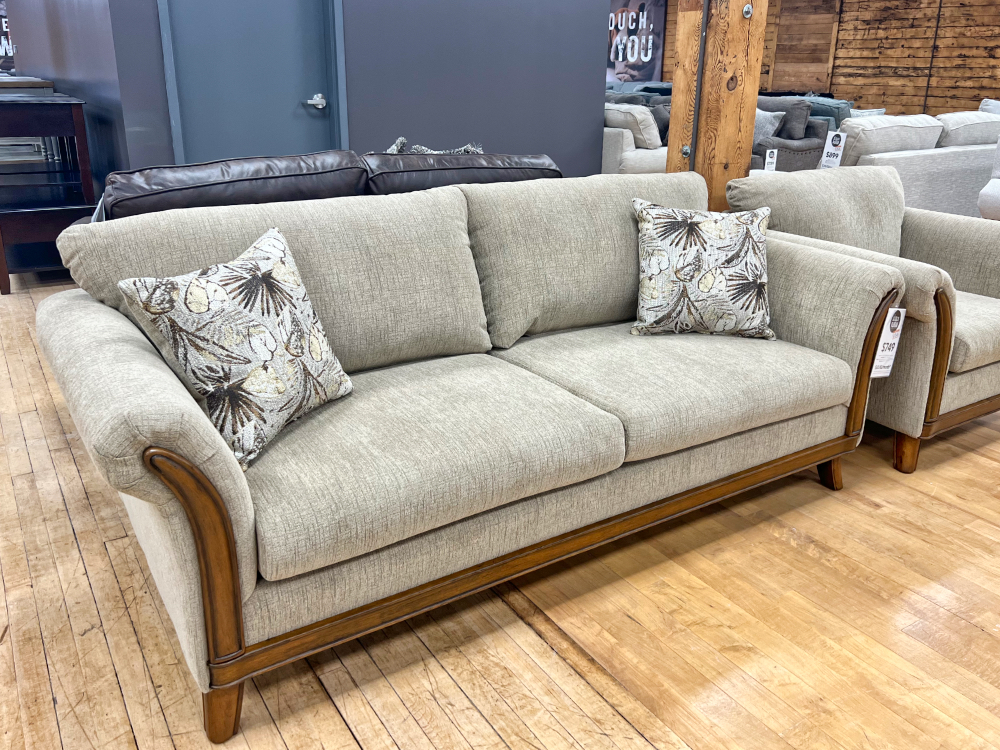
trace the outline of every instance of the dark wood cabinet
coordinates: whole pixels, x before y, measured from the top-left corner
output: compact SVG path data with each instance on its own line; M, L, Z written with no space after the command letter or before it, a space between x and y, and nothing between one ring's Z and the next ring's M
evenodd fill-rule
M0 294L10 294L10 274L52 270L63 267L51 244L62 230L75 221L92 213L96 202L83 114L83 101L69 96L49 93L37 95L13 93L0 89L0 138L41 138L44 146L39 159L19 161L0 162Z

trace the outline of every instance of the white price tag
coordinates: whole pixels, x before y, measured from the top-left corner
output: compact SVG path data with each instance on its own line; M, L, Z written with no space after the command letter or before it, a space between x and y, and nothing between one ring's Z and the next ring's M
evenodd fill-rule
M885 319L874 361L871 377L876 378L888 377L891 372L894 359L896 354L906 312L904 308L890 308Z
M845 135L839 131L835 131L828 134L824 152L819 167L821 169L837 167L840 165L846 139Z
M766 157L763 170L772 172L776 170L777 149L768 149L766 152Z

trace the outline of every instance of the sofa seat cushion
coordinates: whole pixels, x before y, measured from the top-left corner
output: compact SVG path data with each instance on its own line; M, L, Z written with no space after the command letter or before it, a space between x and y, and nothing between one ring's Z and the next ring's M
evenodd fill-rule
M1000 300L991 297L956 291L955 332L949 371L956 373L965 372L989 364L1000 361Z
M630 335L631 324L619 324L525 338L506 351L494 350L491 355L530 370L620 419L625 427L626 461L636 461L666 454L757 427L848 402L853 389L854 373L845 362L829 355L781 341L690 334Z
M246 474L255 511L259 570L266 580L279 580L343 561L438 527L528 496L596 477L623 464L625 432L619 419L533 374L484 354L428 360L354 375L354 393L293 423L265 449Z
M625 152L622 156L619 168L619 174L662 174L666 172L667 146L654 149L636 149Z

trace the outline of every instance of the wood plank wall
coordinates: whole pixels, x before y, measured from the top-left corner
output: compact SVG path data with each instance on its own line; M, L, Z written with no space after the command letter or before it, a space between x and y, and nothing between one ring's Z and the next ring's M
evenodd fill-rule
M662 81L672 82L676 59L676 37L678 6L678 0L667 0L666 13L666 25L664 39L664 49L662 75Z
M886 108L889 114L938 113L978 108L982 98L1000 98L1000 0L770 0L760 85L762 91L831 92L835 97L854 101L859 108ZM673 80L677 0L668 0L663 80Z
M1000 0L941 0L940 15L934 58L929 78L925 110L931 114L966 109L977 109L982 98L1000 98Z
M767 26L766 24L760 83L760 90L771 92L777 43L778 30L780 26L780 12L782 5L782 0L771 0L768 7Z
M828 91L834 45L837 34L837 25L840 0L783 0L780 11L773 68L770 78L770 91L816 92Z

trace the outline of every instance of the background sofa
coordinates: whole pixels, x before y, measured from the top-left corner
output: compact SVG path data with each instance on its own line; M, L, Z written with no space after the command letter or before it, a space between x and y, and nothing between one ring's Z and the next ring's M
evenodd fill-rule
M904 186L905 204L909 207L979 217L978 195L990 179L1000 128L1000 115L983 112L955 112L932 117L928 115L893 116L889 115L846 119L841 126L847 137L841 166L890 166L897 170Z
M880 261L902 272L906 288L901 305L907 312L892 376L873 383L869 417L896 431L894 464L901 472L915 471L921 441L1000 407L1000 224L982 219L911 208L904 205L904 185L896 171L886 167L853 167L783 175L768 175L731 181L727 188L728 203L735 211L768 205L772 211L768 242L777 237L860 258Z
M777 134L753 145L751 169L763 169L767 149L778 149L776 171L793 171L818 168L828 131L837 127L849 115L852 102L809 96L784 96L780 97L760 95L758 99L758 108L770 112L795 110L799 113L803 104L807 105L808 113L802 117L796 132L787 124L783 123ZM667 145L663 140L658 144L652 144L636 127L626 128L606 116L602 160L602 173L621 174L662 173L666 171ZM607 103L629 101L648 104L669 101L669 84L623 83L613 87L610 83Z
M999 139L994 157L993 169L990 180L980 193L977 204L982 217L993 220L1000 220L1000 141Z
M705 209L708 189L699 174L685 173L452 186L405 194L173 210L72 227L59 238L60 252L81 289L52 295L38 306L37 334L81 438L102 476L120 493L203 699L208 738L223 742L238 728L243 682L247 677L757 484L816 464L826 485L840 488L839 456L855 447L861 430L878 330L904 283L897 269L776 239L767 245L771 325L779 341L698 335L630 336L638 295L637 228L631 201L637 197L671 207ZM307 414L277 435L245 473L190 393L126 314L116 281L137 276L171 276L235 258L274 225L284 233L334 351L354 382L354 393Z
M815 106L807 97L774 97L758 96L757 108L764 111L785 113L777 133L753 144L750 169L763 169L767 150L777 149L776 171L787 172L817 168L821 160L831 122L834 118L826 116L814 117L812 111Z

